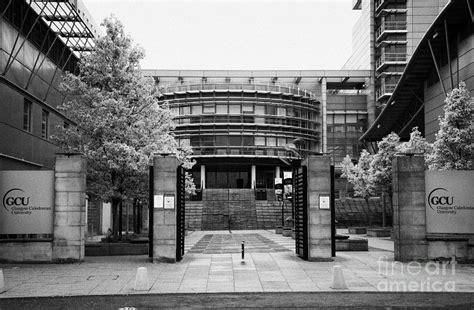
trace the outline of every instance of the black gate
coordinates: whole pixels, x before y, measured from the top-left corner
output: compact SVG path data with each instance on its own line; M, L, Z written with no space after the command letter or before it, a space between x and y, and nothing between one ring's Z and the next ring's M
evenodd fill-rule
M176 216L177 242L176 249L176 259L177 261L181 260L184 255L185 231L185 170L182 166L178 166L177 171L177 193Z
M308 242L307 219L307 166L302 166L293 169L293 188L294 192L293 196L295 219L295 238L296 254L305 260L308 260Z
M154 198L153 200L154 194L154 168L153 166L149 166L149 200L148 204L149 210L149 223L148 227L149 231L149 239L148 243L149 245L149 249L148 253L150 259L153 259L153 236L154 214L153 212L154 208L153 204Z

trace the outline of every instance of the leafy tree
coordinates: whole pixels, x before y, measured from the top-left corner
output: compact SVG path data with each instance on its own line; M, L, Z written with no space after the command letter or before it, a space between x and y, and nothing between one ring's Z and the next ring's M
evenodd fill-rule
M396 133L392 132L377 143L378 148L378 152L374 154L370 165L369 171L371 182L376 190L382 192L383 214L383 226L385 226L385 211L386 209L385 194L388 194L390 203L392 199L392 162L398 150L397 148L399 144L400 138Z
M472 169L472 164L473 150L471 144L473 134L472 115L472 106L470 94L466 87L465 83L461 82L458 88L453 89L448 95L445 100L444 111L444 116L438 118L440 129L436 135L436 139L433 146L433 153L428 158L428 165L430 170L468 170Z
M88 160L88 191L112 203L114 238L121 232L119 212L124 200L140 197L146 189L146 177L152 154L158 152L177 153L179 158L188 166L193 164L188 157L189 149L179 150L172 132L174 128L173 116L166 105L159 107L157 99L157 90L152 79L144 77L139 68L139 62L144 56L143 49L133 45L130 37L124 34L124 26L112 16L104 20L102 24L106 30L106 35L97 39L95 48L90 54L82 58L79 64L79 75L67 74L60 86L67 96L67 101L59 108L69 117L77 123L78 129L71 126L61 128L53 138L62 150L72 152L82 152Z

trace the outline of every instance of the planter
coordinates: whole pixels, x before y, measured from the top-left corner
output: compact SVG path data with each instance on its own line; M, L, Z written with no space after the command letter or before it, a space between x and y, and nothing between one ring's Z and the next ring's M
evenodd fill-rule
M366 234L367 232L367 228L365 227L349 227L348 229L348 233L351 234Z

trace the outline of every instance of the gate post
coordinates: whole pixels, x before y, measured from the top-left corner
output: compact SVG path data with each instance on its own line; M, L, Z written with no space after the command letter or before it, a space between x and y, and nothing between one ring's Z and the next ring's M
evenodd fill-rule
M153 225L153 241L152 250L154 262L160 262L175 263L177 260L176 254L177 246L176 199L177 201L177 172L178 160L174 154L162 154L160 155L155 155L153 159L154 178L153 183Z
M330 199L331 191L330 156L310 155L301 164L307 166L307 175L308 181L307 194L308 240L308 261L332 261L331 232L331 218Z
M84 157L79 154L57 154L55 165L55 197L54 216L53 233L52 260L56 262L66 262L83 261L85 254L85 219L86 197L86 161Z

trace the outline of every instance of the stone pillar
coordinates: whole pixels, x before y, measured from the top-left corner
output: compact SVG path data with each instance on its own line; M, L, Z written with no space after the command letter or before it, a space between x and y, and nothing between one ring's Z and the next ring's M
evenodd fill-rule
M156 155L153 160L154 168L154 188L153 193L155 198L153 214L154 217L153 222L153 261L156 262L176 263L177 236L176 213L177 185L177 171L178 161L175 155ZM174 197L174 205L172 209L166 208L165 197ZM162 201L157 201L157 199Z
M53 245L52 260L58 262L70 262L81 261L84 259L85 247L85 235L86 181L86 162L84 157L78 154L59 154L56 156L55 169L55 202L53 232Z
M311 155L301 164L307 166L307 175L308 181L307 192L308 214L308 260L313 261L328 261L332 260L331 243L331 213L330 209L320 209L320 196L329 196L331 192L330 183L330 156L324 156Z
M280 170L280 166L276 166L275 169L275 178L280 178L280 173L281 175Z
M392 166L393 210L394 252L395 260L402 261L423 260L427 259L426 222L425 197L424 158L420 155L411 156L401 155L397 155L393 161Z
M201 189L205 189L206 181L206 169L205 165L201 165L200 170L200 175Z
M324 77L321 80L322 101L322 111L321 109L322 117L322 152L324 155L327 151L327 79L328 78Z
M251 189L255 189L256 185L256 167L257 166L253 165L251 167Z

